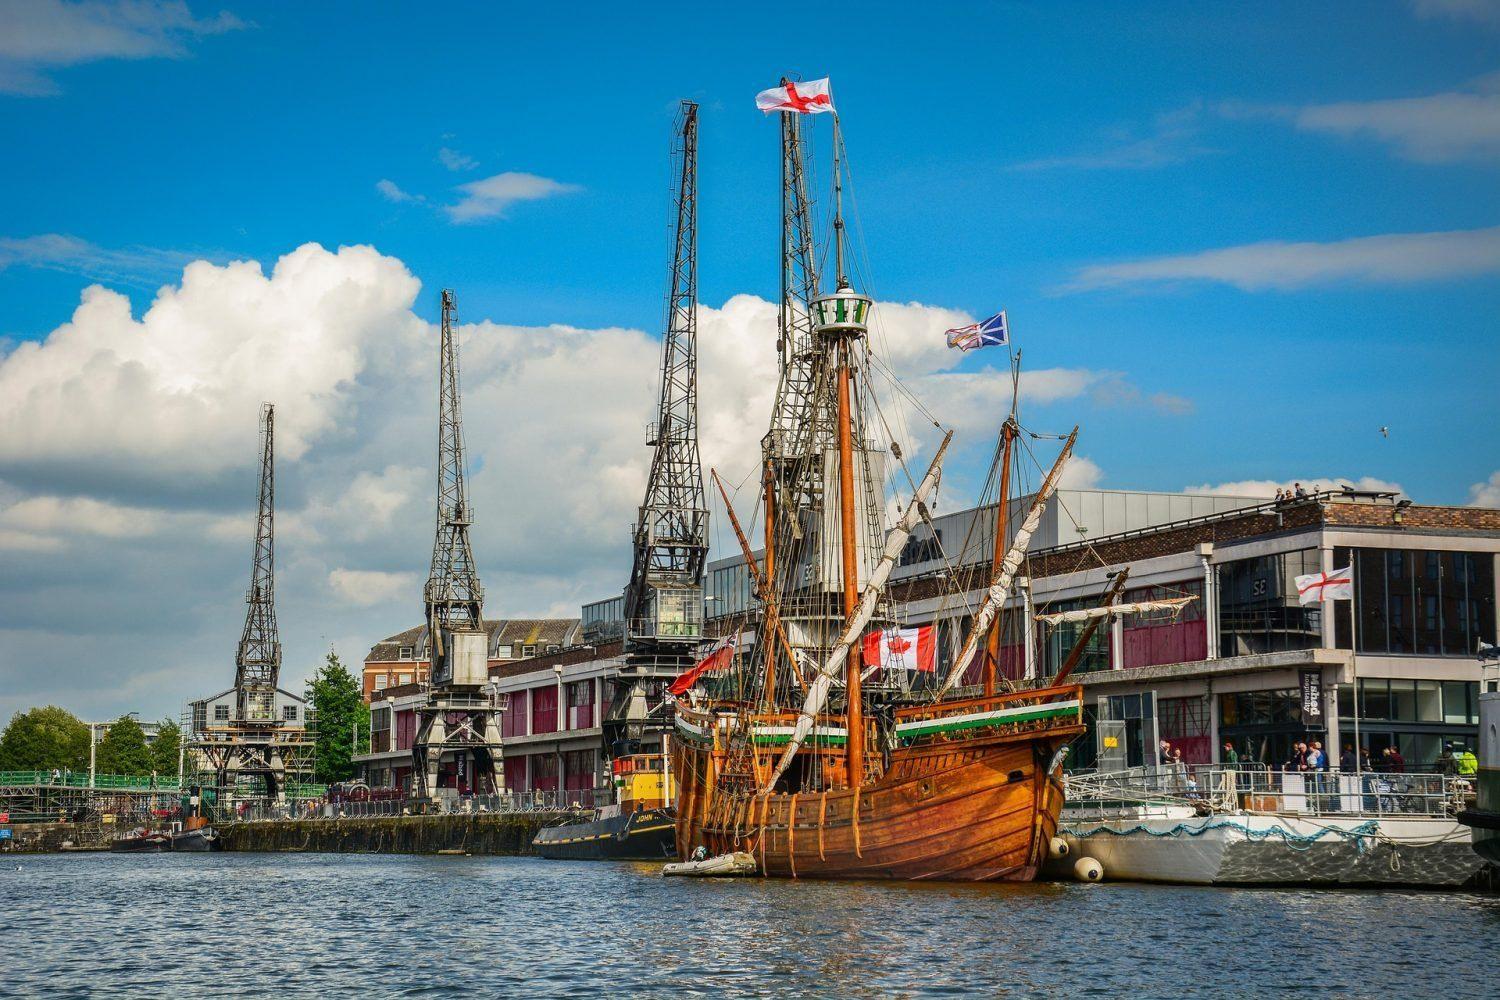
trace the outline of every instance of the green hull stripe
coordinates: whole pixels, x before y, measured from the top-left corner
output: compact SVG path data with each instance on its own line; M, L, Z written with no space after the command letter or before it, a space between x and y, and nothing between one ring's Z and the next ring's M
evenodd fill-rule
M996 726L1025 721L1078 716L1080 711L1079 701L1072 701L1055 704L999 710L992 712L907 723L897 725L897 736L903 739L910 739L933 734Z

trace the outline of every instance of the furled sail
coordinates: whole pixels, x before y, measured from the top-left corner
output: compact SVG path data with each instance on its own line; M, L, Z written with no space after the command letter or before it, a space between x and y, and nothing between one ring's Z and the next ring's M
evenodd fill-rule
M874 613L876 605L909 535L921 514L921 510L927 496L936 485L942 460L953 434L948 431L939 447L926 474L915 490L901 518L888 534L880 559L871 573L860 602L827 661L819 670L810 684L788 745L764 786L764 791L768 793L795 758L799 748L813 729L815 716L824 708L834 680L844 669L852 644L858 641Z
M1028 512L1002 562L980 608L961 653L937 693L937 698L950 689L965 672L976 653L980 637L987 635L992 621L1007 599L1017 569L1038 526L1048 500L1055 491L1061 472L1069 457L1079 431L1075 426L1053 466L1038 491ZM997 530L1003 530L1003 526L997 526Z
M1051 625L1080 622L1099 618L1163 610L1177 611L1198 598L1194 595L1176 598L1126 603L1035 615L1035 620Z

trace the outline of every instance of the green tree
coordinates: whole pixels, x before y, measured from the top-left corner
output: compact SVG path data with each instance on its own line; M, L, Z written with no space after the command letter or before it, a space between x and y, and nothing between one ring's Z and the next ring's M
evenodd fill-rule
M158 735L151 745L152 767L160 776L174 776L178 773L179 761L179 751L181 744L181 730L177 722L171 719L163 719L158 726Z
M325 661L308 684L307 697L315 713L317 731L315 743L317 780L324 783L333 783L350 779L355 775L354 754L368 752L370 727L369 706L363 702L359 681L343 664L335 651L330 650Z
M96 771L103 774L146 775L153 771L153 760L143 729L135 719L127 714L111 724L96 750Z
M88 761L90 732L88 726L66 710L55 706L47 706L16 713L0 737L0 770L86 770Z

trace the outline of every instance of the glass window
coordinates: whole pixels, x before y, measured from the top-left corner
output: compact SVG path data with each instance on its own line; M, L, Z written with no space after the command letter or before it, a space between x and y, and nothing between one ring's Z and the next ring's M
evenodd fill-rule
M1416 680L1416 720L1424 722L1441 722L1443 717L1441 703L1441 687L1438 681Z
M1360 652L1420 655L1471 656L1477 639L1495 631L1494 558L1488 554L1417 550L1340 548L1334 555L1339 566L1355 561ZM1336 617L1336 644L1341 648L1350 648L1346 619L1342 614Z
M1370 680L1360 679L1364 710L1361 717L1371 719L1390 719L1390 697L1388 681L1382 679Z
M217 704L214 709L214 715L215 721L223 722L229 720L229 706L224 704Z
M378 691L383 690L388 686L389 678L388 674L377 674L374 678L374 690Z
M508 644L496 646L496 657L499 659L513 659L513 647Z
M1390 681L1390 719L1398 721L1417 721L1417 713L1414 681L1402 679L1395 679Z
M1053 627L1039 624L1040 638L1038 655L1046 674L1055 674L1069 656L1087 624L1083 622L1066 622ZM1084 647L1074 672L1085 672L1111 669L1110 643L1112 630L1102 622ZM1038 613L1052 613L1096 607L1101 603L1096 596L1050 602L1037 609Z
M413 658L413 647L409 646L403 646L399 648L399 660L409 660Z
M536 645L523 645L521 648L521 653L523 658L527 658L535 656L536 652Z
M1443 682L1443 722L1453 724L1466 724L1471 721L1468 703L1468 693L1469 685L1465 682Z
M294 705L287 705L283 707L283 717L285 721L295 722L297 719L297 707Z
M1294 577L1320 571L1320 554L1314 548L1256 558L1226 562L1217 567L1220 645L1221 656L1234 656L1286 650L1313 648L1321 643L1321 605L1299 605Z

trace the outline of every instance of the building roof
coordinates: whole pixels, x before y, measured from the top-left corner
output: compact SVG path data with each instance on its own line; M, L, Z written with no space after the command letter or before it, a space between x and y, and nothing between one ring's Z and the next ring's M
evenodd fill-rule
M520 656L520 646L533 645L543 652L550 647L564 648L579 642L581 620L577 618L559 619L496 619L484 621L490 658L498 658L497 651L500 646L512 647L511 656ZM412 647L413 653L407 660L428 660L427 637L427 626L420 625L400 632L376 643L365 658L365 662L401 662L400 651L402 647Z

